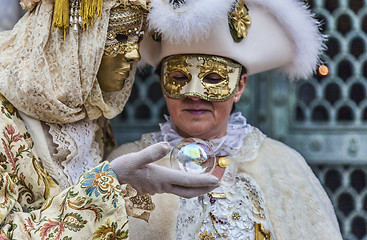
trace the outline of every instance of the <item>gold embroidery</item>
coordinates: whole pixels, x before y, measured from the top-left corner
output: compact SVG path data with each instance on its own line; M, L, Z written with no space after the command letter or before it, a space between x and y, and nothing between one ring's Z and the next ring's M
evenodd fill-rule
M266 231L263 224L259 223L261 224L255 222L254 224L255 226L255 240L270 240L270 231Z
M155 206L151 199L150 195L146 194L144 195L138 195L134 197L131 197L130 200L132 203L134 208L144 209L145 210L150 211L154 210Z
M214 198L221 199L227 198L226 197L225 193L215 193L213 192L209 194Z
M200 233L199 238L201 240L214 240L216 239L213 235L212 233L208 233L207 231L204 231L204 233Z
M55 187L56 185L56 184L49 174L47 173L42 164L39 160L34 157L32 159L33 168L35 169L38 176L38 182L36 182L40 185L41 182L43 182L45 186L44 187L44 198L47 199L50 195L50 189Z
M164 86L165 92L166 90L168 94L173 94L178 95L184 86L190 82L192 78L192 76L188 68L192 66L192 64L188 62L189 56L178 55L173 57L166 60L167 68L166 73L165 73L167 81ZM179 71L185 74L188 79L188 81L181 81L183 82L176 81L169 76L172 73L177 71Z
M198 57L198 60L202 60L203 64L199 65L200 71L199 75L198 75L201 81L201 82L205 89L205 94L210 98L219 98L217 97L223 98L228 95L229 95L231 90L228 85L229 85L229 79L228 74L234 72L233 68L228 69L227 64L222 62L216 61L215 57L211 58L203 57ZM208 83L204 81L204 78L211 73L216 73L220 75L224 80L222 82L218 83Z
M248 197L251 201L253 205L253 209L252 211L255 217L256 217L263 220L265 219L265 211L260 202L261 197L260 197L258 192L256 188L253 186L251 184L248 180L243 178L244 179L240 179L245 183L245 187L249 193L249 197L248 195L247 199Z

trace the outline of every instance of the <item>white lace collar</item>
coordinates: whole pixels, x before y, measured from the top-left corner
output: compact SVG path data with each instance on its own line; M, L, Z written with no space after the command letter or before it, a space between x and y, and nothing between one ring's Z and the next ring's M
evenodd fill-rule
M243 138L249 134L252 129L251 125L247 124L246 119L239 111L230 115L228 122L227 133L226 135L218 139L214 139L209 141L213 146L213 150L217 156L223 156L234 155L241 147L243 142ZM165 116L167 121L165 123L161 123L160 126L161 131L153 133L153 138L155 142L160 142L164 141L169 143L171 146L175 146L184 138L179 135L176 131L176 129L169 116Z

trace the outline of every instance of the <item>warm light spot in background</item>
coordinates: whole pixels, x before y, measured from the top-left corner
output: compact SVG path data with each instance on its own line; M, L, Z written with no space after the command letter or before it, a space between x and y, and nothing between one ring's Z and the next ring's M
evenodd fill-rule
M325 65L320 65L318 68L318 74L322 76L327 76L329 73L329 68Z

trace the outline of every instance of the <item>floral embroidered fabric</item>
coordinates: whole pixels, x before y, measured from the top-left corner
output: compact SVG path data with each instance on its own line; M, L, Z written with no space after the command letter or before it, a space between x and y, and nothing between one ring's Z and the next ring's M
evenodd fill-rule
M58 184L43 166L43 162L39 159L34 147L32 139L16 109L0 93L0 181L0 236L4 239L22 239L26 238L39 239L79 239L81 235L87 239L128 239L128 227L127 212L135 216L147 220L149 213L154 207L149 196L137 197L140 201L136 201L136 204L128 204L134 202L137 195L136 191L128 185L120 185L108 162L103 162L85 173L70 187L62 190Z

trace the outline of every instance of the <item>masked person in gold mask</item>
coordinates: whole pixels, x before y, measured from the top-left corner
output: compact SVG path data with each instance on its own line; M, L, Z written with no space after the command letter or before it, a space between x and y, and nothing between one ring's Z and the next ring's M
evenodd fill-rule
M323 46L323 37L318 28L319 24L304 4L298 0L213 0L184 1L152 0L148 19L150 32L141 43L142 59L154 66L159 75L162 89L170 116L165 123L160 124L160 131L143 135L140 141L123 145L110 155L112 157L143 149L160 142L168 142L173 148L185 138L194 137L207 141L212 147L217 158L217 164L212 173L220 179L221 185L209 193L195 198L185 199L169 194L158 194L152 197L157 209L152 214L149 223L131 217L130 224L130 239L218 239L287 240L342 239L332 204L320 183L301 155L287 146L266 136L258 129L248 124L240 112L231 113L233 104L239 101L246 85L247 76L272 69L277 69L292 78L309 77L317 65ZM162 166L170 167L171 163L170 154L156 162Z
M201 176L179 172L150 163L165 155L170 148L166 143L157 144L137 153L117 157L110 162L104 161L104 156L111 145L111 136L106 119L112 118L121 112L130 93L139 56L139 46L145 27L145 18L150 6L143 0L106 0L102 1L58 0L53 1L23 0L21 5L29 10L12 31L0 32L0 173L0 235L2 239L127 239L129 235L128 215L147 220L154 207L149 194L168 192L185 197L198 196L218 186L218 178L209 175Z

